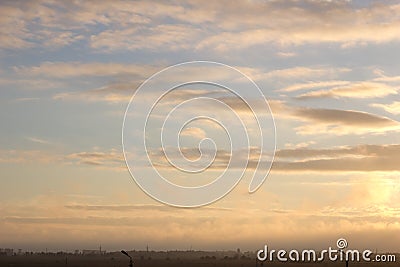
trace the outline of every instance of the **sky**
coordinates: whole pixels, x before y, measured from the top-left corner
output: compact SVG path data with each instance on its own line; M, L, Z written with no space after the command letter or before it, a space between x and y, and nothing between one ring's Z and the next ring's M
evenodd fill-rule
M36 250L67 250L102 247L107 250L128 249L192 249L215 250L229 249L256 250L267 244L275 248L309 248L322 249L335 245L337 238L345 237L352 248L399 252L400 238L400 53L400 1L249 1L48 1L1 1L0 9L0 246ZM243 178L229 194L212 204L192 209L171 207L151 198L134 182L125 162L121 138L124 115L132 96L150 76L172 65L197 60L217 62L231 66L254 81L268 101L276 127L276 147L275 158L268 178L254 194L248 194L248 187L262 148L256 144L248 147L229 114L239 114L251 139L259 137L253 118L239 100L220 88L205 85L187 86L172 93L155 113L148 136L152 166L142 164L143 173L155 167L172 180L183 185L205 184L216 178L232 156L249 159ZM195 120L180 131L184 156L195 159L199 156L198 143L205 138L213 138L219 149L213 152L210 146L204 146L204 156L215 155L215 162L199 177L180 172L166 163L159 143L160 123L167 112L178 104L197 97L211 97L226 103L225 107L193 103L187 111L177 113L171 122L182 126L184 116L208 114L227 121L232 139L241 140L231 151L222 127ZM184 72L173 79L193 79L201 74L204 79L229 82L247 92L243 79L227 76L210 67L198 72ZM143 127L132 124L133 147L139 145ZM139 104L148 104L154 91L144 89ZM232 162L232 175L240 174L240 159ZM257 106L262 99L249 93L251 105ZM261 159L261 165L268 169L271 157ZM175 146L171 153L173 159L178 156ZM260 129L271 137L271 129Z

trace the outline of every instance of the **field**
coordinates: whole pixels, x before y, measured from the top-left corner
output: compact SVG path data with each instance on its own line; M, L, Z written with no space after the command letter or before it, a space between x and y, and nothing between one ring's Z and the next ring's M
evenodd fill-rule
M119 253L112 253L103 255L87 255L58 254L48 255L42 254L6 256L0 256L0 267L27 267L31 266L44 267L63 267L67 266L76 267L92 266L105 267L116 267L129 266L129 259ZM285 263L272 262L256 262L255 258L245 257L240 259L227 257L223 258L205 257L197 258L154 258L156 259L140 257L136 259L134 257L134 267L168 267L183 266L206 267L210 266L215 267L238 267L271 266L284 266L289 267L298 266L307 267L311 266L316 267L338 266L346 267L345 262L331 262L309 263L294 263L289 262ZM360 262L358 263L350 262L348 267L400 267L399 262L385 263ZM399 255L397 255L396 259L399 259Z

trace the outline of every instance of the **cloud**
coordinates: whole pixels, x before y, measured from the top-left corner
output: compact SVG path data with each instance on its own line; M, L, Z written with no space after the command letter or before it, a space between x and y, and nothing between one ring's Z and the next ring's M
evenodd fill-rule
M13 216L9 216L2 219L4 222L16 224L25 224L54 225L93 225L114 226L121 225L125 226L134 225L138 226L141 225L152 225L154 226L158 224L153 218L138 217L134 218L130 217L108 217L98 216L76 217L27 217Z
M66 92L55 94L52 98L56 100L71 100L75 101L98 102L104 102L112 104L124 103L128 103L131 99L134 93L140 86L140 81L132 82L128 81L126 82L121 82L108 84L99 88L80 91ZM208 96L219 93L223 90L218 90L188 89L180 89L178 90L174 90L165 95L158 104L157 106L166 106L167 108L177 104L181 103L185 100L203 96ZM143 92L144 96L153 94L154 92L149 91Z
M398 163L400 160L400 145L395 144L389 145L362 145L321 149L300 148L290 149L284 149L276 151L276 160L273 165L273 170L282 171L324 171L328 172L332 171L339 172L355 171L358 172L381 171L400 171Z
M69 2L30 1L15 5L11 3L2 3L0 25L1 47L9 49L25 49L29 47L61 47L68 46L82 40L93 48L100 51L127 50L163 50L192 49L225 51L229 49L238 49L267 44L288 45L298 45L308 43L339 43L345 48L367 43L381 43L399 41L399 15L400 4L373 4L362 7L355 6L352 2L342 1L305 1L301 4L297 1L269 1L265 2L253 1L219 1L215 3L205 3L201 1L192 0L163 3L161 0L151 4L145 1L125 2L127 1Z
M36 97L25 97L21 98L17 98L13 101L18 102L32 102L40 100L40 98Z
M335 81L325 81L311 82L295 84L284 88L278 91L286 92L290 92L302 90L309 89L324 87L329 87L345 85L349 84L351 82L345 81L337 81L333 80Z
M68 154L63 154L52 151L38 150L0 150L0 163L22 163L59 164L74 164L89 165L100 168L104 168L116 170L126 170L124 158L122 153L114 149L107 151L102 151L80 152ZM26 138L29 140L43 144L50 144L48 141L35 138Z
M83 152L73 153L65 156L66 159L79 164L90 165L99 167L103 168L107 168L119 170L126 170L125 161L122 152L119 152L113 149L107 152L100 152L96 151L92 152Z
M83 76L109 76L132 75L135 77L146 78L151 74L152 74L160 69L154 66L146 65L127 64L111 63L103 63L95 62L91 63L73 62L44 62L37 66L28 67L24 66L17 66L13 68L15 72L21 75L38 76L42 76L58 78L67 78Z
M181 131L181 136L185 136L192 137L199 139L203 139L206 138L206 133L203 129L196 127L188 127Z
M41 163L48 164L58 162L60 161L62 157L60 155L54 154L50 152L37 150L0 150L0 163ZM45 141L39 139L38 141Z
M288 105L283 101L270 101L272 111L275 117L278 118L299 122L303 125L294 128L297 134L307 135L314 134L325 134L329 133L334 135L365 134L374 134L400 130L400 122L391 119L383 116L380 116L366 112L353 110L346 110L322 108L312 108L293 106Z
M399 23L397 11L400 9L400 5L372 5L362 8L356 8L351 2L337 1L306 1L301 5L295 1L282 2L272 1L270 2L248 2L236 3L230 7L229 11L219 17L221 21L223 32L204 39L197 47L202 48L213 48L220 51L225 51L229 49L241 49L268 43L288 45L297 45L309 43L340 43L344 47L353 46L367 42L379 43L399 40ZM379 35L373 34L380 31Z
M338 98L342 97L351 98L371 98L384 97L388 95L397 94L397 89L391 86L380 83L368 82L357 83L348 85L343 87L337 87L327 90L322 90L309 92L298 96L299 99L316 98Z
M329 159L321 159L311 160L299 162L282 162L276 161L274 163L272 171L276 170L281 171L312 171L317 172L324 171L328 172L332 171L341 172L359 172L382 171L386 171L390 172L396 171L400 171L398 164L399 158L365 158L361 159L355 158L351 158L343 157L345 158Z
M350 110L324 109L311 108L296 108L292 114L295 117L306 122L306 124L296 128L297 133L306 135L311 134L332 133L338 135L355 134L380 133L390 131L398 131L400 128L400 123L389 118L376 115L365 112Z
M56 100L72 100L77 101L100 102L104 102L116 104L117 103L128 103L132 96L135 91L139 85L139 82L126 82L124 83L117 83L109 84L105 86L98 88L83 91L67 92L55 94L52 98Z
M123 212L128 211L140 211L144 210L157 211L168 212L170 213L178 210L170 206L163 205L145 204L132 204L130 205L66 205L65 208L74 210L91 211L119 211ZM230 208L208 207L203 207L202 210L221 211L230 211Z
M388 126L398 126L399 123L388 118L379 116L365 112L349 110L328 109L318 108L299 108L294 110L294 115L300 118L304 118L315 122L339 124L349 126L361 127L366 126L366 127L371 126L383 127Z
M80 34L75 33L71 31L67 31L57 32L47 30L43 30L38 33L42 35L43 43L46 46L52 48L57 48L67 46L72 44L73 43L84 39L84 36Z
M301 147L292 149L281 149L276 152L276 157L281 159L284 158L295 158L299 159L316 158L322 157L323 158L335 158L344 156L365 157L399 157L400 145L394 144L390 145L362 145L341 147L326 149L317 149L305 148Z
M52 143L46 140L34 137L26 137L27 140L37 143L44 144L52 144ZM26 101L25 99L24 101Z
M279 100L269 100L268 102L271 108L273 115L277 118L291 120L303 124L295 128L296 132L299 134L305 135L327 133L337 135L377 133L381 133L389 131L396 131L400 130L400 123L389 118L361 111L320 108L312 108L293 106L287 104L283 101ZM237 111L245 112L249 113L250 111L239 99L233 98L227 98L223 100L230 106ZM263 101L255 100L250 105L257 105Z
M308 142L303 142L295 144L291 143L287 143L285 144L285 148L305 148L316 143L315 141L306 141Z
M144 210L161 211L172 212L175 210L174 209L168 206L162 205L157 205L149 204L143 205L139 204L131 205L78 205L74 204L76 205L66 205L65 208L73 210L90 211L119 211L123 212L128 211L137 211Z
M14 6L1 4L3 5L0 9L0 47L2 48L13 49L17 48L19 49L31 47L34 44L28 40L31 35L27 28L27 22L24 18L24 12L19 8Z
M2 2L0 12L0 48L13 49L23 49L40 46L48 48L54 48L66 46L84 38L84 27L72 23L76 20L65 20L67 12L60 10L56 3L50 3L46 1L35 0L27 2L19 2L17 5L11 1ZM82 29L82 32L77 31Z
M269 72L260 72L252 74L251 77L257 80L276 78L281 79L302 79L307 78L328 77L332 77L336 76L341 73L351 72L351 69L347 68L333 67L309 67L299 66L295 67L283 69L273 70Z
M279 52L278 51L277 56L284 58L288 58L297 56L297 54L293 52Z
M274 117L278 119L284 119L296 123L293 127L297 134L304 135L324 134L343 135L377 134L400 130L400 122L387 117L378 115L363 111L340 109L318 108L311 108L288 105L284 101L276 100L269 100L268 102ZM241 116L251 115L245 120L248 123L249 131L257 129L255 124L251 124L253 117L252 110L240 99L236 97L220 97L217 99L225 103ZM252 107L259 107L264 110L265 104L264 100L255 99L250 99L249 105ZM265 109L265 113L257 114L259 116L268 115L269 111Z
M381 76L383 77L375 78L374 81L381 82L400 82L400 76Z
M400 103L399 101L395 101L390 104L371 104L370 106L383 109L388 112L392 114L396 115L400 114Z
M9 90L16 88L22 88L26 90L39 90L52 89L59 88L65 86L65 82L59 81L60 80L57 81L53 79L33 77L28 78L23 75L20 76L10 75L5 78L0 78L0 85L4 88L11 89Z
M393 171L400 171L399 163L400 159L400 145L394 144L389 145L362 145L343 147L338 147L323 149L314 149L301 147L290 149L281 149L276 152L276 159L273 165L272 171L303 171L350 172L355 171L359 172L378 171L390 172ZM125 162L122 154L114 150L106 151L80 152L63 156L37 151L10 151L1 153L0 162L7 163L40 163L44 164L57 163L71 163L92 166L98 168L121 171L126 169ZM244 149L233 151L241 160L248 160L248 169L251 170L255 168L259 161L259 148L254 147L249 150ZM225 169L231 157L231 153L220 148L216 154L215 160L211 166L210 170L221 170ZM166 161L164 153L159 150L148 150L149 154L154 165L158 168L164 168L168 169L173 168ZM182 149L182 153L187 156L199 154L198 148L187 148ZM204 157L213 156L215 152L204 149L202 151ZM235 168L242 165L240 162L231 162L231 167ZM133 206L116 207L116 209L133 209L138 208ZM181 154L177 151L168 154L179 158ZM267 163L265 158L260 161Z
M126 50L134 50L143 49L155 51L161 50L171 50L175 51L184 49L188 49L192 47L192 43L195 42L202 33L199 28L186 25L159 25L152 27L130 28L118 30L110 30L104 31L97 35L92 35L90 39L90 44L92 48L105 51Z
M229 203L231 208L219 208L216 204L196 209L179 209L157 204L101 204L109 201L103 198L76 202L64 201L59 194L45 198L25 199L19 202L5 203L1 206L0 231L3 241L19 247L30 246L40 249L55 247L60 244L69 249L78 249L93 246L101 241L108 244L104 247L109 250L132 246L139 248L151 240L151 249L176 249L188 247L187 240L193 240L193 247L214 250L228 249L239 243L246 249L252 250L259 249L259 244L264 244L267 234L269 246L286 248L301 247L326 248L327 244L334 244L338 236L344 235L354 248L380 244L377 249L388 251L398 248L399 238L387 238L397 237L400 229L399 218L399 208L396 201L398 194L398 190L391 191L391 197L385 197L384 201L372 199L369 190L374 191L381 182L377 179L374 183L358 173L360 183L354 187L359 189L361 184L366 184L357 194L358 202L350 201L357 193L351 190L339 190L335 187L302 185L298 183L295 188L303 201L298 202L299 196L293 195L294 204L284 205L282 196L277 195L278 203L274 203L270 192L262 190L250 197L245 197L235 189L228 197L222 199L219 203ZM280 190L288 195L292 195L284 183L278 183ZM239 197L232 204L232 193ZM391 242L380 243L383 237ZM390 185L385 185L383 189L389 189ZM375 195L384 192L378 190ZM52 241L47 243L49 236ZM133 235L132 239L126 238ZM314 230L309 232L310 227Z
M400 160L400 145L396 144L388 145L362 145L342 147L336 147L324 149L298 148L277 150L275 156L276 158L273 164L272 171L284 172L289 171L301 172L305 171L334 172L366 172L373 171L396 172L400 171L400 166L398 163ZM245 149L232 152L244 160L249 160L247 168L251 170L257 166L258 162L259 149L253 148L248 153ZM210 169L220 170L225 169L231 157L230 152L223 150L218 150L215 160ZM165 161L163 154L159 152L157 161ZM171 168L167 163L162 165L157 165L158 167ZM241 164L232 162L231 168L235 168ZM268 166L267 162L261 159L261 165ZM203 151L203 153L212 155L214 153L207 151ZM189 153L190 149L186 148L185 153ZM155 154L153 152L152 156L154 159Z

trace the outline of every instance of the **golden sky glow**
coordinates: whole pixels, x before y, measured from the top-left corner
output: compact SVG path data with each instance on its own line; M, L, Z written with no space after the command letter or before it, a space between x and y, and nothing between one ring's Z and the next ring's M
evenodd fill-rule
M0 166L0 245L31 250L93 248L100 244L110 250L125 248L143 249L148 245L155 249L251 249L258 249L266 243L279 247L309 247L324 248L333 244L340 237L345 237L353 247L398 251L400 246L400 98L400 3L396 1L196 1L57 1L3 1L0 5ZM216 203L198 209L177 209L159 203L148 196L132 181L122 155L121 136L122 121L127 104L138 86L150 76L168 66L191 60L207 60L221 62L235 67L255 81L269 101L275 119L277 132L277 152L270 176L256 193L249 195L247 189L256 161L251 157L245 177L230 194ZM195 142L216 132L212 125L198 123L181 132L187 142ZM165 109L185 98L211 94L207 91L190 88L179 92L165 102ZM228 150L220 149L210 175L218 173L229 156ZM217 71L202 71L182 74L182 78L207 74L210 79L232 79ZM234 99L224 99L230 108L250 119L249 111ZM197 150L189 147L184 151L190 157L196 157ZM162 163L159 150L155 149L151 155ZM184 183L184 174L173 178ZM201 107L187 111L196 113ZM222 117L224 111L214 110ZM173 172L168 167L163 172Z

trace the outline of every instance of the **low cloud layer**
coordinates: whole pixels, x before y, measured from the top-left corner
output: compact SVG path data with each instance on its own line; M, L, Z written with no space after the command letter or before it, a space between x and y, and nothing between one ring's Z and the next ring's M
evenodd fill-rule
M274 169L281 171L324 171L328 172L333 171L340 172L355 171L359 172L380 171L400 171L399 163L400 159L400 145L358 145L360 146L328 149L286 149L277 151L277 159L274 164ZM287 161L287 159L291 159L291 161Z

